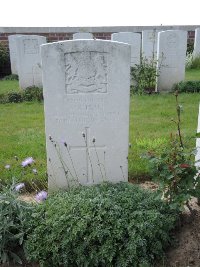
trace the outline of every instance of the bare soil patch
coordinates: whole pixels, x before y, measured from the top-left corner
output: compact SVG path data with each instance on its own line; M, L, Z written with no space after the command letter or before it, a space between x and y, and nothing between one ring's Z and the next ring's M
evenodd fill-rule
M174 237L176 241L176 246L169 248L166 254L166 267L200 267L200 206L197 205L197 199L193 198L190 203L190 204L195 211L195 214L191 216L190 212L186 209L183 213L180 219L179 225L174 233ZM164 265L159 265L162 266Z

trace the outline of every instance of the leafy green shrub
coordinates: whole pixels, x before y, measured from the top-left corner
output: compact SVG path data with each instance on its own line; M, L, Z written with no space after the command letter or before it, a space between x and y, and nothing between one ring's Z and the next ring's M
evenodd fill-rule
M192 58L194 59L193 60L191 65L191 69L200 69L200 56L196 56Z
M169 244L169 232L174 226L177 216L176 211L171 209L165 202L157 198L157 194L142 189L132 184L126 183L121 183L113 185L105 183L97 186L72 188L68 192L58 193L49 197L44 204L38 206L34 214L29 221L33 230L29 234L25 246L27 258L31 261L39 261L40 266L67 266L71 267L86 266L90 267L101 266L118 266L122 267L147 266L157 257L162 257L164 248Z
M19 79L17 74L11 74L6 76L1 80L18 80Z
M20 93L16 92L11 92L7 94L7 102L10 103L19 103L23 101L22 93L18 92Z
M0 104L13 103L19 103L23 101L23 97L21 92L8 92L10 93L0 94Z
M160 155L153 151L149 152L146 156L150 161L152 170L153 177L159 184L159 188L162 196L167 200L169 204L176 207L181 210L185 204L186 204L192 213L192 210L188 203L192 196L195 197L200 197L200 190L197 186L200 182L200 174L198 170L194 164L194 157L196 148L191 150L184 144L183 139L181 132L180 125L181 121L180 117L181 111L181 107L178 102L178 92L175 93L176 100L177 120L172 120L176 124L177 130L177 134L170 137L169 143Z
M10 74L11 70L9 54L8 49L3 42L0 41L0 78L5 76L6 75Z
M147 58L143 57L141 57L141 61L140 64L137 64L133 67L131 67L131 76L132 80L131 93L142 94L147 93L151 93L155 91L156 81L157 76L158 76L156 68L157 62L157 61L152 59L152 60L149 61Z
M170 204L175 205L181 210L184 204L187 204L192 196L198 197L199 193L195 188L198 183L200 177L196 175L198 172L194 164L193 158L196 151L187 151L185 148L181 147L177 136L171 136L171 139L169 143L160 155L150 152L148 155L151 164L152 176L154 180L160 184L161 195L167 199Z
M187 52L186 59L185 66L188 71L189 68L190 70L192 65L193 59L193 52L189 52L188 54Z
M19 200L17 197L17 191L15 191L15 187L12 186L11 188L4 188L0 193L0 264L8 263L11 261L15 263L22 263L21 258L23 254L23 246L24 238L26 234L26 223L29 219L31 212L32 205L31 205Z
M194 48L194 43L187 43L187 53L192 53Z
M17 92L11 92L4 94L0 94L0 102L1 104L10 103L17 103L25 101L42 101L43 99L43 92L41 88L33 87L29 87L24 90L25 91Z
M23 92L23 100L26 101L42 101L43 99L43 92L41 88L35 87L30 87L26 88Z
M0 94L0 104L8 103L7 102L6 94Z
M0 43L0 68L4 67L4 66L9 60L9 55L7 47L1 42Z
M179 93L193 93L200 92L200 81L182 81L178 83L179 84L174 85L172 91L174 91L178 90Z
M188 53L186 57L186 69L200 69L200 56L194 56L194 54L192 53Z

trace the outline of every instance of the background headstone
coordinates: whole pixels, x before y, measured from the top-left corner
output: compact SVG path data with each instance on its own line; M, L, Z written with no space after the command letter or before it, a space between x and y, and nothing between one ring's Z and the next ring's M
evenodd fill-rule
M196 145L197 153L195 157L195 161L196 161L200 160L200 138L196 138ZM198 120L197 133L200 133L200 104L199 106L199 111ZM198 163L197 161L195 165L200 168L200 161Z
M17 35L10 35L8 36L9 46L10 59L11 67L11 73L14 74L18 74L18 68L17 57L18 57L17 53L16 38L20 37L21 36L23 35L15 34Z
M111 40L121 42L126 43L131 45L131 64L132 68L135 64L140 64L141 48L141 34L137 33L129 32L120 32L118 33L113 33L111 36Z
M195 34L194 49L194 54L193 52L194 57L200 56L200 28L198 28L195 30Z
M80 39L93 39L93 34L92 33L80 32L81 33L77 33L73 34L73 40Z
M16 40L17 48L18 62L18 66L19 84L22 89L24 89L31 86L42 87L42 75L41 68L40 49L40 45L46 43L46 37L34 35L25 35L18 37Z
M187 45L187 32L179 30L170 30L168 31L163 31L158 33L158 39L157 58L158 62L157 63L157 74L159 75L157 78L157 84L156 91L170 91L174 84L184 80L185 76L185 65Z
M47 148L49 189L52 190L59 188L67 187L69 179L71 179L70 184L74 182L77 178L81 184L88 185L105 181L116 182L123 181L128 179L128 164L127 160L128 152L130 76L130 46L126 44L101 40L76 40L74 41L66 41L43 45L41 47L45 114L46 142Z
M158 31L154 30L144 30L146 31L142 31L142 53L143 57L147 58L149 61L158 59L157 58L157 43Z

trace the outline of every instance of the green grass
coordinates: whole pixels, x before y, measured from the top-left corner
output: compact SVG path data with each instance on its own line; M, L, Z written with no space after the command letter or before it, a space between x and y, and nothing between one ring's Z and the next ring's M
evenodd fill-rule
M129 176L132 177L146 176L148 173L148 165L146 160L141 159L141 155L150 150L160 151L168 141L171 133L176 133L176 126L170 119L176 119L176 110L175 97L171 94L167 94L165 95L139 96L133 96L131 100L130 119L130 141L132 144L132 148L130 149L129 162ZM198 94L181 94L179 97L179 102L183 107L181 128L185 140L191 148L195 146L195 139L190 138L196 134L199 102L200 100L200 95Z
M17 80L13 80L9 81L10 80L4 81L5 80L0 80L0 94L11 92L15 91L15 92L20 90L19 86L19 82ZM200 69L189 69L191 70L186 70L185 80L200 80Z
M4 82L4 80L0 80L0 94L2 94L15 91L15 92L20 90L19 88L19 84L18 80L13 80L9 81L5 80Z
M12 172L5 169L5 164L11 164L14 173L17 178L22 179L29 180L37 178L42 179L46 179L45 175L46 167L45 140L43 103L33 103L7 104L0 105L0 138L1 142L0 149L0 169L1 179L10 179ZM158 151L167 143L171 132L176 133L176 126L171 122L171 118L176 118L175 97L171 94L165 94L167 95L134 96L131 99L130 114L130 142L132 145L129 156L129 177L138 177L148 175L148 163L143 159L141 159L141 155L149 150L154 149ZM184 110L182 114L182 127L185 140L189 141L190 147L195 147L195 139L189 140L191 136L195 136L197 125L198 107L200 99L200 94L181 94L179 97ZM34 167L38 170L38 176L33 174L31 167L24 175L21 171L22 169L20 166L22 160L27 157L32 157L36 160ZM14 160L16 155L19 159L19 161Z
M187 69L185 76L185 80L188 80L186 81L191 80L200 80L200 69L189 69L188 71Z
M37 178L41 179L45 179L46 163L45 144L44 123L44 119L43 104L37 103L31 102L33 103L9 104L0 104L0 109L0 178L4 180L13 176L14 176L18 179L28 180ZM32 168L28 168L25 173L22 173L22 168L20 167L21 161L27 157L33 157L36 161L33 167L38 170L38 177L32 173ZM4 166L9 163L12 167L10 171L6 170ZM14 160L16 155L19 159L18 161Z

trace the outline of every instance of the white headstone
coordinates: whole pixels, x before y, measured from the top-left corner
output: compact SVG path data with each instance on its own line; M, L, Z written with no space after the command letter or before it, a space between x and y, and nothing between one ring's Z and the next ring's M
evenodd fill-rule
M42 87L41 63L40 54L40 45L46 43L46 37L34 35L25 35L18 37L16 40L17 47L18 61L18 66L19 84L22 89L24 89L31 86Z
M157 72L158 74L156 91L170 91L174 84L184 80L185 76L185 65L187 45L187 32L179 30L170 30L168 31L163 31L158 33L158 37L157 60L158 60L157 67Z
M81 32L73 34L73 40L80 39L93 39L93 34L84 32Z
M113 33L111 36L111 40L121 42L126 43L131 45L131 66L133 66L136 64L140 64L141 48L141 34L137 33L129 32L120 32L118 33Z
M196 138L196 145L197 153L195 157L195 161L198 161L199 161L199 162L195 162L197 163L195 165L200 168L200 144L200 138ZM199 106L199 111L198 120L197 133L200 133L200 104Z
M154 30L144 30L146 31L142 31L142 53L143 57L144 57L150 61L152 60L156 60L157 58L157 43L158 31Z
M127 160L128 152L129 112L130 76L130 46L121 43L101 40L76 40L74 41L66 41L43 45L41 47L45 114L45 124L47 140L46 139L48 164L49 188L51 190L68 186L69 178L73 184L77 177L81 184L88 185L105 181L116 182L123 181L128 179L128 164ZM51 136L50 140L47 136ZM62 142L66 142L65 146ZM56 141L56 148L54 145Z
M200 28L197 28L195 31L195 37L194 48L194 52L193 53L194 57L200 56Z
M18 74L18 68L17 57L17 53L16 38L17 38L23 35L16 34L14 35L10 35L8 36L9 46L10 57L11 69L12 74Z

